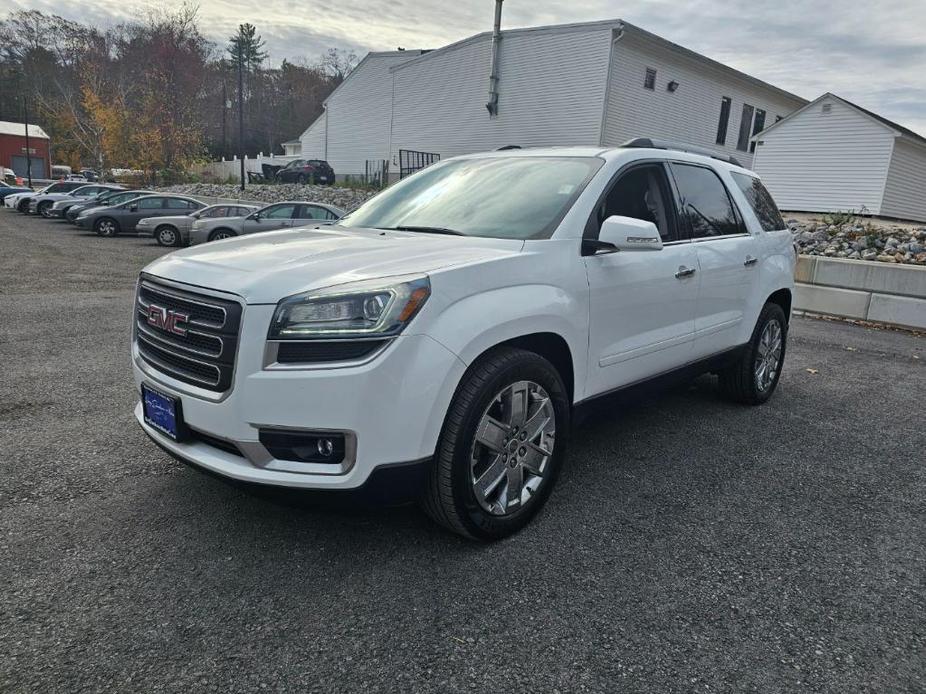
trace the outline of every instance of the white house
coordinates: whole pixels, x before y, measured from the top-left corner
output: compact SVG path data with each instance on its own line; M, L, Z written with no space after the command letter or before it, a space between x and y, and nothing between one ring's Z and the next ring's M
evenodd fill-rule
M853 211L888 217L926 221L926 138L885 118L830 93L826 93L814 101L758 134L754 167L783 210L816 212Z
M752 162L752 135L806 104L806 100L670 42L623 21L608 21L500 31L497 43L498 110L494 114L487 108L495 42L492 32L482 33L436 50L371 53L325 102L325 113L302 134L302 155L328 159L339 176L362 173L367 160L389 159L394 176L403 162L402 150L444 157L506 146L615 145L637 136L679 140L735 156L748 167Z

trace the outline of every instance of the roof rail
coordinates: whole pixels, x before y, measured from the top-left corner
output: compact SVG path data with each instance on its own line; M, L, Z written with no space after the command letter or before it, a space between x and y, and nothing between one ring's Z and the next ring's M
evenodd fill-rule
M718 154L706 148L696 146L682 143L664 140L640 137L628 141L619 146L627 148L647 148L680 151L705 156L738 166L743 167L743 164L733 156L729 155Z

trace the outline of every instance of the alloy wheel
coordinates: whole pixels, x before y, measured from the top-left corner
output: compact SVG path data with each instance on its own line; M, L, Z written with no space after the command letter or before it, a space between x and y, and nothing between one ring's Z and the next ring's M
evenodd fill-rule
M174 246L177 241L177 234L171 227L163 227L158 232L158 240L161 245L166 246Z
M778 320L773 319L768 321L764 327L757 347L754 371L757 389L761 392L765 392L774 382L780 366L783 344L783 331Z
M515 512L529 502L543 483L553 455L556 431L556 416L551 398L543 387L533 381L520 381L506 387L493 398L478 424L470 458L470 479L476 500L485 511L496 516L506 516Z
M111 236L115 234L115 223L110 220L104 220L99 223L98 228L102 236Z

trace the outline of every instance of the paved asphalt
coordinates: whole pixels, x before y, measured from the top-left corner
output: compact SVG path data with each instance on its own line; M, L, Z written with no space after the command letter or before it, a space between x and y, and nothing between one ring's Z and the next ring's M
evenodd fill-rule
M598 411L576 433L563 477L546 510L523 533L490 547L471 544L437 528L413 507L386 510L320 507L297 497L281 499L236 488L176 463L147 441L134 422L128 344L134 275L163 251L145 238L102 239L67 226L0 211L0 692L508 691L793 692L926 691L926 338L795 317L784 375L775 398L763 408L745 408L723 402L708 376L681 390Z

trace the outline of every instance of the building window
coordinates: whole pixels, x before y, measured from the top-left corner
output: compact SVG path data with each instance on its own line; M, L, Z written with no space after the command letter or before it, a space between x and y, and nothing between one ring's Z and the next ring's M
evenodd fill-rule
M646 71L644 83L644 88L651 90L655 90L656 77L657 73L656 69L650 68L646 68Z
M716 138L716 143L720 145L726 145L726 140L729 120L731 107L731 99L728 97L723 97L722 100L719 120Z
M829 114L832 110L832 104L830 103L824 103L821 109L823 114Z
M765 127L766 113L763 109L756 109L752 130L752 135L755 135L762 131ZM756 144L754 141L750 143L750 152L755 152Z
M748 104L744 104L742 111L738 137L737 144L737 149L744 152L749 151L749 141L753 117L755 111L754 107Z

